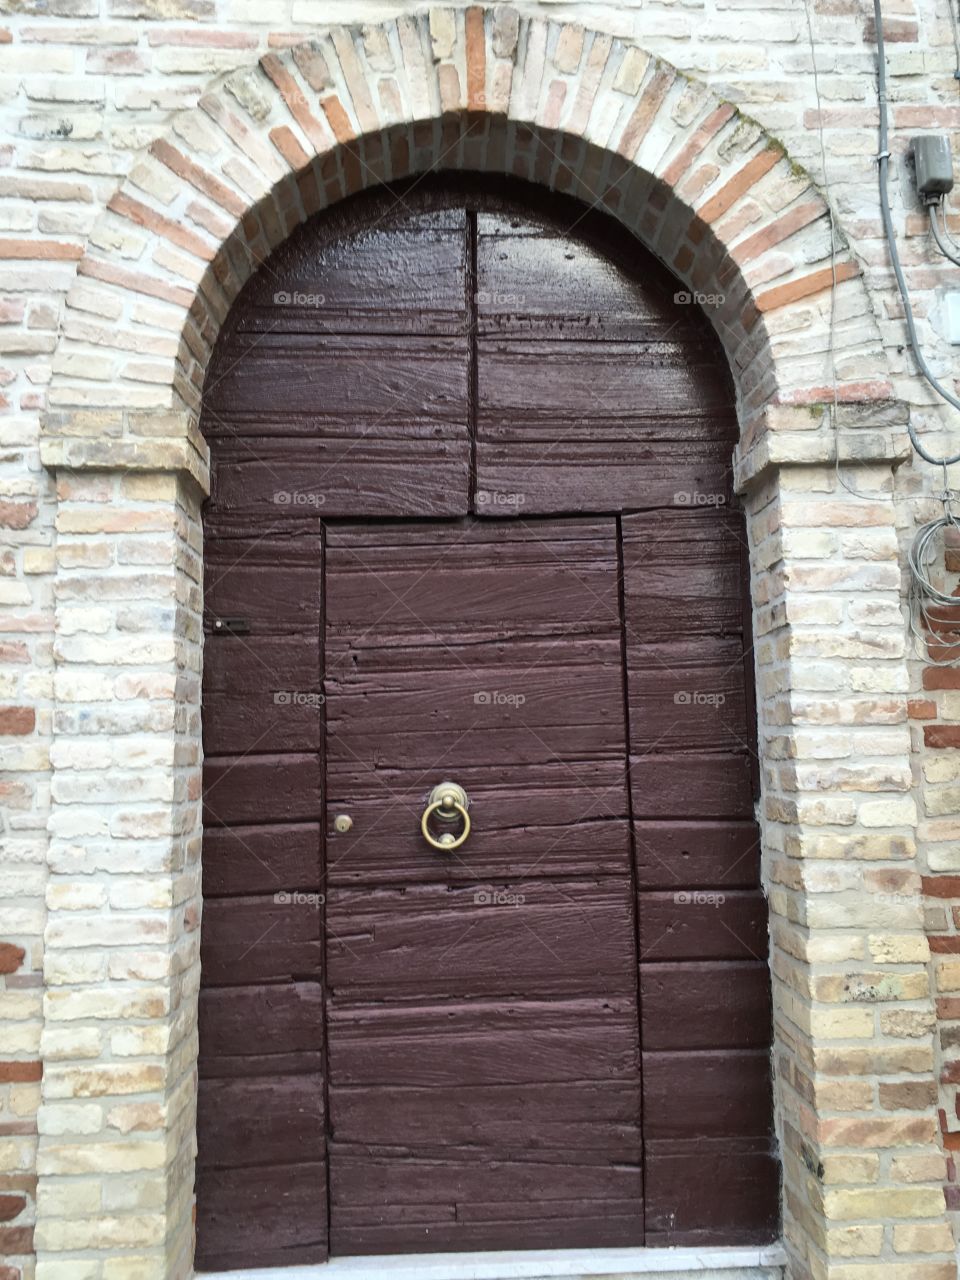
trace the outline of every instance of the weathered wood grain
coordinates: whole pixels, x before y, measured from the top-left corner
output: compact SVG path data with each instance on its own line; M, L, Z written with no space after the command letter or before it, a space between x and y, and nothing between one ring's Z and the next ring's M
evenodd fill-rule
M712 887L722 891L734 888L754 888L759 884L760 850L759 830L753 821L677 821L637 822L633 824L636 853L637 882L640 889L675 889Z
M326 1165L322 1159L309 1164L285 1164L226 1169L198 1167L196 1190L198 1230L195 1265L199 1271L251 1266L254 1261L268 1267L324 1262L328 1255Z
M325 1134L321 1080L320 1075L293 1075L279 1078L268 1076L237 1079L200 1079L199 1090L198 1144L203 1148L198 1158L202 1167L235 1168L286 1163L300 1164L314 1162L323 1157Z
M272 825L237 825L205 828L203 847L203 892L205 901L217 897L271 893L292 889L317 890L321 889L320 828L317 823L281 824Z
M646 962L641 965L641 1042L645 1052L668 1050L767 1049L771 1040L771 1004L769 971L765 961L744 960L738 961L695 960L678 963Z
M734 1245L771 1243L779 1233L779 1167L770 1139L735 1138L711 1139L698 1137L692 1140L655 1140L645 1143L647 1183L646 1188L646 1242L651 1245Z
M201 1077L208 1078L240 1075L268 1077L279 1075L322 1072L323 1068L323 989L319 982L295 982L223 988L207 986L201 991L199 1001L199 1030L202 1053L200 1064ZM229 1115L221 1097L220 1110Z
M284 890L269 896L234 897L214 899L205 905L201 949L201 962L207 986L245 985L320 976L322 969L321 917L319 901L294 901L291 893Z

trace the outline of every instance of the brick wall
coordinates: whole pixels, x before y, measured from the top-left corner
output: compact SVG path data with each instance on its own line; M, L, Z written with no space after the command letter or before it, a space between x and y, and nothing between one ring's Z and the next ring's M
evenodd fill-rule
M162 147L148 159L145 148L168 135L176 111L197 106L213 82L312 36L317 24L360 17L371 25L403 10L400 5L309 0L19 0L0 20L0 526L0 662L4 819L0 863L0 1248L12 1271L30 1270L39 1062L95 1060L105 1045L95 1017L70 1014L76 959L62 969L63 933L50 934L44 971L45 910L77 912L78 925L106 906L86 858L97 831L88 809L63 803L48 834L54 702L60 781L109 738L111 725L91 726L88 708L102 700L94 679L69 661L108 627L102 600L70 586L104 569L104 534L117 538L110 564L152 573L178 534L130 494L127 530L109 526L118 491L61 468L56 479L39 463L39 419L54 372L81 384L110 376L117 331L148 408L179 348L165 285L158 284L126 310L109 282L76 273L89 236L96 251L133 266L147 247L161 245L160 262L178 271L205 235L218 243L231 221L223 208L190 231L182 220L148 221L129 200L108 223L99 216L126 175L162 204L178 160ZM867 758L882 791L903 791L902 808L871 815L865 795L828 813L823 874L803 873L851 940L850 958L888 966L905 977L897 1008L872 1015L869 1032L884 1060L859 1092L806 1077L798 1059L783 1067L799 1097L819 1091L826 1110L877 1111L906 1126L932 1105L922 1063L935 1013L909 977L922 968L937 984L940 1126L948 1153L960 1144L957 1095L960 994L954 906L960 904L960 764L956 763L958 679L911 659L896 605L904 552L916 521L937 514L941 476L908 461L881 482L851 466L843 477L871 500L854 499L826 475L805 477L820 505L815 522L799 516L786 549L802 579L821 612L817 626L844 635L842 655L822 639L797 697L811 704L800 728L810 749L801 791L853 789L841 772L863 750L847 725L830 722L831 666L839 655L870 725ZM725 160L751 154L764 128L824 184L868 297L837 290L835 367L846 398L904 401L931 448L947 447L949 419L913 372L877 211L875 61L868 7L843 0L810 3L814 56L799 3L593 3L526 7L574 23L555 55L560 73L580 66L577 20L636 41L742 109L747 116L684 175L683 198L709 200ZM956 350L940 340L942 288L959 287L958 272L934 252L909 185L905 153L910 135L927 128L949 131L960 155L960 94L946 3L900 1L888 22L894 201L902 254L931 364L956 381ZM824 335L830 308L829 236L822 220L798 240L750 242L749 231L765 213L750 187L725 192L729 205L714 213L738 244L751 288L766 298L766 328L776 355L796 369L797 403L830 403L833 384ZM181 850L186 877L159 890L159 907L119 868L112 908L148 930L150 914L189 900L189 856ZM892 1227L878 1250L942 1253L945 1237L930 1222ZM210 113L198 111L173 126L179 151L202 159L216 148ZM49 1138L112 1122L104 1105L89 1103L48 1114ZM881 1177L910 1184L940 1180L935 1155L885 1157ZM254 121L269 108L260 79L243 74L231 80L231 98ZM429 38L435 59L448 58L457 38L451 12L435 12ZM823 591L841 560L854 598L833 618ZM166 766L146 757L123 762L131 798ZM912 778L884 773L884 758L899 751L909 726L912 736ZM120 419L99 408L75 430L107 438L121 430ZM152 695L134 682L110 693L150 720ZM772 893L797 893L795 851L786 847ZM906 928L924 902L933 961ZM646 65L638 56L621 64L621 90L641 83ZM876 1232L863 1230L847 1250L853 1258L875 1252ZM288 127L275 144L289 162L302 146ZM782 197L764 187L764 198L789 204L795 192L781 176ZM760 373L743 391L762 403L765 390ZM951 1156L947 1201L958 1208ZM369 26L370 59L377 59L377 27ZM817 128L823 126L827 171L823 174ZM823 485L844 508L831 515ZM54 650L55 575L60 617ZM872 501L884 503L884 517L871 520Z

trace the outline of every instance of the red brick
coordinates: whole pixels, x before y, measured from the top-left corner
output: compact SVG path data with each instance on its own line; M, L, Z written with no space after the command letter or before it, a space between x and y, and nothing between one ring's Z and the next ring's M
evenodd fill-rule
M35 712L32 707L22 706L0 706L0 735L25 735L33 732L35 727Z
M42 1080L42 1061L12 1061L0 1061L0 1083L28 1083Z
M834 271L830 268L824 268L755 296L755 304L759 312L763 313L773 310L830 288L834 280ZM859 273L859 267L854 261L837 263L835 276L837 283L856 277Z
M960 954L960 934L951 934L949 935L932 935L927 938L932 953L940 954ZM953 908L954 915L957 908Z
M925 725L924 730L924 742L927 747L934 748L960 748L960 725Z
M943 1021L949 1021L960 1020L960 997L941 997L936 1000L936 1008L938 1020Z
M826 216L827 210L820 200L806 202L793 209L741 242L731 250L731 258L740 265L753 259L821 217Z
M246 202L228 186L189 159L164 139L155 139L148 150L166 167L223 208L237 216L242 216L246 208Z
M662 177L664 183L670 187L674 187L681 176L735 112L733 104L725 103L712 112L696 130L664 171Z
M33 1226L0 1229L0 1255L9 1255L32 1254L34 1250L33 1241Z
M617 147L617 152L626 159L631 160L635 156L641 142L648 132L654 119L675 79L675 73L671 68L660 67L653 76L647 88L643 90L636 107L625 127Z
M204 261L212 261L216 253L206 241L173 220L166 217L144 204L121 191L116 193L108 203L108 208L119 215L162 236Z
M960 668L942 667L929 667L924 670L922 680L923 688L927 690L948 689L960 689Z
M24 949L11 943L0 943L0 974L12 974L19 968L25 957Z
M738 199L778 163L783 157L783 153L779 148L769 147L755 156L713 196L698 210L698 215L703 222L712 223L725 213Z
M295 173L303 169L309 164L310 158L303 148L290 128L281 124L270 130L269 137L274 146Z
M22 502L0 501L0 527L19 530L27 528L37 516L38 511L37 504L29 502Z
M56 241L0 238L0 259L55 260L78 260L84 255L82 246L66 242Z
M941 875L943 876L922 876L922 883L923 892L929 896L939 898L960 898L960 876Z
M339 98L332 94L321 100L321 105L336 139L341 144L353 140L356 136L350 119Z
M960 108L927 104L922 106L908 105L893 108L894 128L912 128L954 130L960 128Z
M0 1221L10 1221L16 1217L23 1211L26 1206L26 1197L22 1195L0 1195Z
M482 108L485 100L485 79L486 75L485 60L484 12L481 6L471 6L466 12L466 46L467 100L468 110L474 111Z
M141 273L123 269L101 259L86 257L78 264L78 272L131 291L158 298L188 308L192 304L194 295L186 289L156 280Z
M937 714L937 705L933 700L915 698L917 699L908 699L908 718L916 720L935 719Z
M321 122L307 107L303 94L298 84L286 69L280 59L275 54L267 54L260 61L260 66L278 89L289 111L319 153L330 148L330 138Z

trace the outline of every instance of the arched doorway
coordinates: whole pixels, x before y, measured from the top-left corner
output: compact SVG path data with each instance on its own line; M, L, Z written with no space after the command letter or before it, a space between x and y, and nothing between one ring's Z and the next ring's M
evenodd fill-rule
M766 912L759 884L754 703L743 520L733 501L730 466L737 425L727 363L701 308L635 240L583 205L512 184L444 176L361 197L302 227L251 279L226 321L207 377L202 424L213 453L213 491L206 511L205 808L197 1265L209 1267L319 1260L332 1253L769 1241L778 1231L778 1171L772 1148ZM473 829L463 847L436 850L422 837L421 816L432 787L449 780L466 789Z

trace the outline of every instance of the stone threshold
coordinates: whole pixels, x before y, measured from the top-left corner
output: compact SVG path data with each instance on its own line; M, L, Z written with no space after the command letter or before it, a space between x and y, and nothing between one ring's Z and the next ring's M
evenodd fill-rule
M782 1280L786 1254L779 1244L755 1247L585 1249L391 1255L339 1257L322 1264L202 1273L205 1280L381 1280L511 1280L588 1280L592 1277L612 1277L616 1280L765 1280Z

